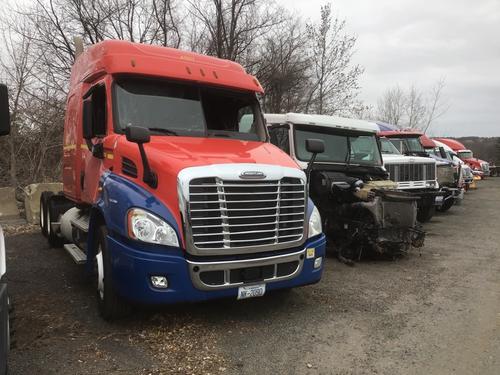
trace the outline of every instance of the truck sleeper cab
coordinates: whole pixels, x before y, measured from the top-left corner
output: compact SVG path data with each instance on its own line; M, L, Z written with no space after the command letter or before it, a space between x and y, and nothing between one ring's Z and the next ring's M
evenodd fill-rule
M270 143L256 96L262 89L258 81L233 62L173 49L118 41L107 41L94 45L77 57L72 73L64 132L63 191L60 195L41 194L41 228L52 245L63 245L76 262L85 264L88 272L94 273L100 313L107 320L119 315L123 300L151 304L197 301L222 297L244 298L262 295L265 291L311 284L319 281L322 273L325 242L317 212L307 194L306 176L288 156Z
M310 174L310 192L311 198L319 210L323 221L323 228L340 260L346 262L359 259L362 255L371 252L381 255L393 256L408 252L412 246L419 247L423 245L425 236L416 220L418 198L398 190L396 184L389 180L387 171L383 167L379 144L376 133L378 129L374 123L331 116L289 113L287 114L265 114L272 142L289 154L304 169ZM306 163L310 156L306 146L308 138L323 140L325 144L325 152L318 155L311 167Z

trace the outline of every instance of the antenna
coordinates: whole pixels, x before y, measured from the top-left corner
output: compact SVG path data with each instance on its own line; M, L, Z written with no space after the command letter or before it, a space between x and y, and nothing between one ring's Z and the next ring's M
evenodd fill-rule
M78 36L75 36L73 39L75 47L75 59L84 51L84 47L82 38Z

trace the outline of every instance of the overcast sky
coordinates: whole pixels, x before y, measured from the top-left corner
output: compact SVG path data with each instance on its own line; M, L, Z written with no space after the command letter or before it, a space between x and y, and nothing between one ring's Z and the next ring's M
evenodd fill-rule
M398 84L405 88L414 83L423 89L430 87L442 76L446 79L445 96L450 105L449 111L432 126L431 134L457 136L475 135L482 136L500 136L500 0L439 0L429 1L407 0L337 0L332 2L334 11L347 22L348 31L358 36L355 61L365 67L365 72L361 78L361 99L376 107L377 99L386 88ZM318 18L320 6L326 1L316 0L279 0L285 7L294 9L306 18Z

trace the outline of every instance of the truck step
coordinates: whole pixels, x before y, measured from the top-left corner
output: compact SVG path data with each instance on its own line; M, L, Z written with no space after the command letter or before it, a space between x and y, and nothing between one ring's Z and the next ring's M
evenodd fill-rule
M72 225L80 230L85 233L88 233L89 227L89 216L87 215L83 215L72 219L71 222Z
M64 248L69 254L72 257L76 264L82 264L86 263L87 256L86 255L79 247L73 244L66 244L65 243Z

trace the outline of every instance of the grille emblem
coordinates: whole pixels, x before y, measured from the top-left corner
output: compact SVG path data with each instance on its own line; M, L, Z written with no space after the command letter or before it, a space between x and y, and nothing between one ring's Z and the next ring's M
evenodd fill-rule
M263 172L259 171L243 171L245 172L241 172L239 176L242 179L262 179L266 177L266 176Z

